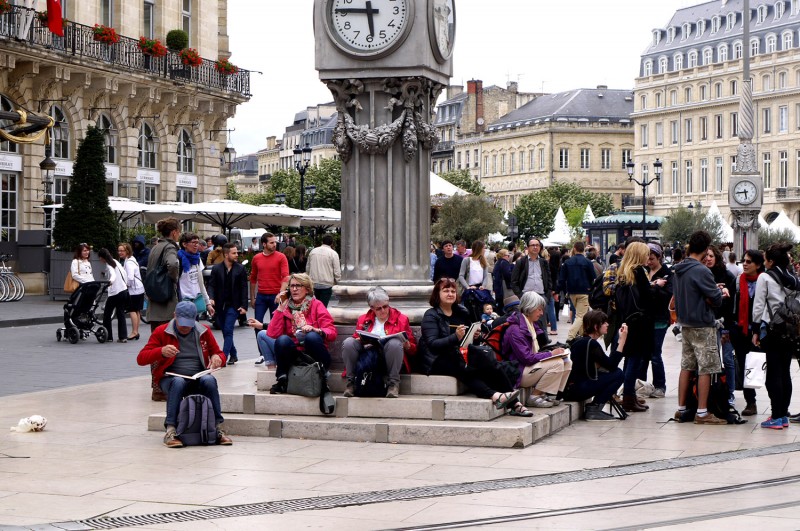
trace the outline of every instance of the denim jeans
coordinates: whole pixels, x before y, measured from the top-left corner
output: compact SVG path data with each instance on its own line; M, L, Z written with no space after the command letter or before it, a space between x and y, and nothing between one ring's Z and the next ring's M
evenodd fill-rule
M299 352L298 347L292 338L287 335L282 335L275 342L274 348L277 366L276 371L276 377L280 378L286 376L290 367L293 365ZM324 341L321 335L315 332L308 332L305 336L303 345L305 353L313 358L322 364L326 371L331 364L331 356L325 345Z
M234 361L238 361L237 351L233 341L233 335L235 326L238 320L239 312L233 307L226 308L217 314L217 322L223 333L223 351L228 359L233 359Z
M653 378L652 382L654 387L658 389L666 390L666 380L664 364L662 357L663 343L669 327L655 329L653 349L650 359L642 359L637 377L643 381L647 381L648 366L652 366L652 370Z
M612 395L616 393L622 383L624 378L622 370L617 368L610 372L598 373L596 381L589 379L577 382L567 388L564 393L564 399L571 401L584 401L593 397L593 404L602 406L609 401Z
M721 344L724 369L724 373L726 377L726 382L729 388L729 401L733 402L736 385L735 357L733 345L730 340L730 334L726 331L718 330L718 339L722 342L722 331L729 335L727 342Z
M221 407L217 381L212 375L208 374L196 380L190 380L178 377L170 376L164 376L160 381L161 390L167 395L167 400L165 426L177 426L177 421L180 405L182 398L191 394L200 394L208 397L211 402L215 415L217 425L222 424L224 420L221 413Z
M264 359L266 365L275 365L276 361L275 352L275 346L276 340L268 336L265 330L257 331L257 344L259 353Z
M547 319L549 322L550 330L557 331L557 322L555 306L555 301L552 296L547 303L546 309Z
M273 294L267 294L257 293L254 305L254 318L263 324L267 310L269 310L271 317L277 307L275 300L277 295Z

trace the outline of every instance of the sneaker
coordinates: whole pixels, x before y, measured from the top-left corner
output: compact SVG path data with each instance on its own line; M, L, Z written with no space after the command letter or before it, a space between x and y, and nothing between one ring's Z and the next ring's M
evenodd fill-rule
M260 365L264 364L265 360L263 356L260 356L255 362L254 364L256 365Z
M287 391L287 378L280 378L270 389L270 394L285 394Z
M752 416L757 414L758 412L756 403L755 402L753 403L747 404L745 408L741 411L742 416Z
M560 405L562 401L561 399L558 399L556 395L546 394L544 396L545 400L549 401L550 402L555 406Z
M782 416L782 423L783 427L788 428L789 426L789 418L788 416L784 416L783 418Z
M346 387L343 393L343 396L347 398L354 397L354 386L352 382L348 381L346 385Z
M649 396L649 398L664 398L665 396L665 389L660 388L656 388Z
M230 357L229 357L226 364L228 366L233 366L238 360L234 358Z
M387 391L386 398L398 398L399 396L399 384L395 383L391 383L388 387Z
M791 423L800 423L800 413L793 415L789 415L788 418Z
M584 420L591 422L598 421L617 421L618 419L612 415L605 412L599 406L594 404L590 404L585 407L585 411Z
M526 400L525 405L529 407L542 408L548 408L553 407L553 403L549 401L541 395L535 395L531 394Z
M708 413L704 416L696 415L694 421L695 424L718 425L727 425L728 423L726 419L721 419L717 417L711 413Z
M165 446L169 448L180 448L184 446L184 445L177 437L176 431L173 429L166 431L163 441Z
M229 446L233 444L233 441L221 427L218 427L217 432L217 444Z
M765 421L761 423L761 427L764 428L779 430L783 429L784 425L783 422L783 418L773 419L770 417Z

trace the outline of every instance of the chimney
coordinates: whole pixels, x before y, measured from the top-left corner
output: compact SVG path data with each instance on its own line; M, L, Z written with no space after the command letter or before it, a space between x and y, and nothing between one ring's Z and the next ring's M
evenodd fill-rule
M468 94L475 94L476 92L476 84L479 83L475 80L469 80L467 83L467 88Z
M464 89L463 85L452 85L447 87L447 91L446 98L449 100L463 93Z
M513 81L509 81L507 84L507 90L512 93L517 93L518 91L518 82Z
M485 127L484 106L484 97L482 84L482 80L474 80L474 86L476 106L476 132L483 132Z
M274 149L276 146L276 137L274 136L268 136L266 139L266 145L267 149Z

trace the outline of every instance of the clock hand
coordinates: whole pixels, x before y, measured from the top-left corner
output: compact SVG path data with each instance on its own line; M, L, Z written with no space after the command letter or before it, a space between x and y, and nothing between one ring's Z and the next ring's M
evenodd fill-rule
M374 36L374 23L372 5L372 1L368 0L366 2L366 9L368 21L369 33L370 37ZM377 10L374 11L377 13Z

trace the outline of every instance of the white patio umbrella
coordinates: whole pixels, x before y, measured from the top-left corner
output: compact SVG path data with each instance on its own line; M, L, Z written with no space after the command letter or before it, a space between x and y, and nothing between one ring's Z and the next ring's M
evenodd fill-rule
M468 192L454 185L430 171L430 195L435 196L440 195L449 197L455 195L470 195Z
M155 223L164 218L172 216L177 218L182 221L190 220L192 215L191 208L192 204L181 202L163 202L159 203L146 205L147 209L142 212L143 220L149 223Z
M330 208L310 208L305 211L300 223L304 227L315 227L324 226L328 227L341 225L341 212Z
M145 213L150 212L153 206L126 198L113 196L109 198L109 205L116 218L117 222L121 224L138 216L143 218ZM52 204L50 205L40 205L40 208L46 211L50 210L55 214L58 210L62 208L63 204Z
M232 227L249 228L260 227L266 225L278 225L299 227L302 215L294 214L284 207L276 206L259 206L247 204L232 200L220 199L187 205L185 220L211 224L220 226L223 232L228 232Z

